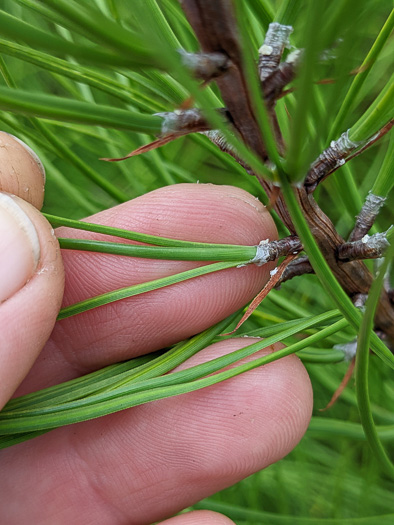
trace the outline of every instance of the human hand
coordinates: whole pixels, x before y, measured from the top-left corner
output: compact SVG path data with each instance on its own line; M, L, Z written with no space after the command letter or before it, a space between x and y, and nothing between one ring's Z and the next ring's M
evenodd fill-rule
M202 390L140 406L102 418L57 429L1 452L0 508L3 522L11 525L24 523L43 524L148 524L166 517L280 459L295 446L305 431L311 415L312 397L309 379L303 366L294 355ZM223 319L254 297L268 279L270 266L235 268L201 277L104 306L58 322L52 331L61 302L64 306L107 291L177 273L201 264L193 262L145 260L94 253L63 251L62 256L50 226L33 205L40 207L43 195L43 179L35 159L9 136L1 134L1 155L0 190L19 195L22 199L0 193L0 401L2 406L16 389L19 395L65 381L106 365L153 351L188 337ZM252 196L242 190L227 186L181 184L160 189L96 215L90 221L168 237L217 243L256 244L262 239L276 237L275 227L265 208ZM237 338L214 344L200 352L179 368L185 368L249 345L250 339ZM196 511L165 520L165 525L224 525L232 523L228 518L208 511ZM7 176L8 156L13 152L28 162L24 168L13 162L14 172ZM62 237L101 238L97 234L61 228ZM63 298L63 263L66 277Z

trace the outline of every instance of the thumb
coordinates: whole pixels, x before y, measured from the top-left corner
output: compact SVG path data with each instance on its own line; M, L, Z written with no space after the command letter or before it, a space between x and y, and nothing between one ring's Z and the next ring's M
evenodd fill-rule
M50 225L34 206L10 193L0 192L0 364L0 408L4 405L28 372L45 343L51 332L56 319L63 293L63 268L58 244ZM29 184L29 171L23 173L24 184ZM2 190L8 189L3 180Z

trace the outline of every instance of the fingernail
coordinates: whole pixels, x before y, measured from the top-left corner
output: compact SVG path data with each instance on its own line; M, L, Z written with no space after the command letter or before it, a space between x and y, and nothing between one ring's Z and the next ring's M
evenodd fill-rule
M37 267L40 256L40 246L37 232L33 224L27 215L17 203L16 199L9 194L0 193L0 303L9 298L26 284L26 283L32 276Z
M17 141L20 145L24 147L34 160L36 163L42 175L44 183L45 184L46 179L46 175L44 166L41 160L32 148L30 148L27 144L17 137L9 133L5 132L3 133L5 133Z

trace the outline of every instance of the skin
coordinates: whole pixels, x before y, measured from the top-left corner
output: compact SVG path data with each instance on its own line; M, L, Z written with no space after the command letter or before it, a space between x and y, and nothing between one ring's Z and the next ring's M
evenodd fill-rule
M33 151L25 144L17 138L5 132L0 131L0 163L1 167L0 186L0 191L7 192L19 196L39 209L42 207L44 195L45 171L40 161Z
M1 451L0 505L2 520L9 525L24 523L49 524L149 524L163 519L163 525L225 525L233 523L229 518L209 511L198 511L171 517L175 513L277 461L294 448L306 430L312 411L312 391L307 373L298 358L290 356L217 385L188 394L151 403L98 419L58 429L32 440ZM30 280L0 306L0 333L3 365L0 370L2 404L15 392L19 395L73 378L111 363L153 351L195 334L227 316L252 299L264 285L273 266L234 268L131 298L55 323L58 307L113 289L183 271L202 263L145 260L69 251L60 252L50 226L31 204L20 200L20 205L36 227L41 247L40 260ZM181 184L160 189L94 216L92 221L164 236L191 240L252 245L266 238L276 238L275 226L265 208L252 196L242 190L228 186ZM179 368L186 368L251 344L251 339L235 338L214 344L195 355ZM62 229L57 234L63 236L102 238L92 233ZM279 348L262 350L261 355Z

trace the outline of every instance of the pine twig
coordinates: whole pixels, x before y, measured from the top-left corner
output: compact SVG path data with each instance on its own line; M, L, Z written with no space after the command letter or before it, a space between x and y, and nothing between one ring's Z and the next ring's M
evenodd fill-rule
M172 112L164 112L154 114L160 116L163 120L160 134L158 139L142 146L122 157L118 158L101 158L100 160L108 161L112 162L117 161L121 161L147 152L162 146L187 134L199 132L204 132L210 130L210 126L203 114L199 109L194 108L190 109L179 110ZM226 108L221 108L216 111L225 119L229 117Z
M390 244L387 237L391 228L385 232L375 234L370 236L366 234L359 240L343 243L342 245L338 246L337 253L338 260L343 262L360 259L369 259L382 257L385 251Z
M242 159L238 154L233 146L230 144L219 130L210 130L201 132L201 134L205 135L208 139L222 151L228 154L250 174L252 174L251 169Z
M332 141L329 147L321 153L311 166L304 182L304 186L308 194L313 192L320 183L329 175L335 171L346 162L345 160L348 155L361 145L350 140L348 130L342 134L338 140Z
M289 45L289 37L293 29L291 26L287 26L274 22L269 25L263 44L259 50L259 56L258 67L260 79L264 84L267 79L278 67L285 47Z
M212 129L202 112L199 109L193 108L191 109L181 110L177 110L173 112L165 112L157 113L154 115L163 118L161 129L160 137L164 138L168 135L173 134L180 136L191 133L205 131ZM229 116L225 108L221 108L217 110L220 115L226 119Z
M320 183L331 174L348 161L360 154L372 145L389 131L393 125L394 120L390 120L376 133L371 137L361 142L355 142L349 139L349 130L343 133L336 141L332 141L329 147L313 162L305 179L304 186L308 194L313 192Z
M356 260L371 259L382 257L389 244L387 235L391 228L385 232L376 234L370 236L366 235L360 240L353 242L349 242L339 245L337 252L337 256L338 260L344 263ZM301 256L289 264L282 275L276 286L277 289L285 282L293 278L306 274L312 274L314 271L307 256ZM355 294L354 298L358 296L366 298L366 294Z
M366 235L371 228L381 208L384 204L387 198L375 195L370 191L367 196L364 204L356 220L356 223L352 232L349 238L349 242L357 241Z

